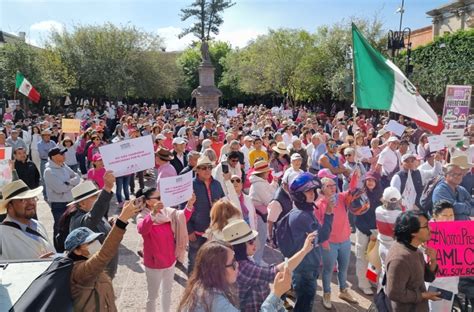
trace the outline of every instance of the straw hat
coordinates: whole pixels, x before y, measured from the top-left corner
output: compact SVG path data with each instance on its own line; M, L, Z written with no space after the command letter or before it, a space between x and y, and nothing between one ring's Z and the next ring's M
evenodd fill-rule
M99 193L102 190L99 190L94 182L90 180L86 180L73 188L72 189L71 191L73 196L73 201L68 204L68 206L73 204L78 203L86 199Z
M241 219L236 220L232 221L224 227L222 231L223 235L225 241L233 245L244 243L256 238L258 236L258 232L254 230L253 231L245 221Z
M268 162L264 160L262 160L255 163L253 169L254 167L254 172L253 170L252 175L266 172L271 171L271 167L270 169Z
M9 202L14 199L24 199L33 198L40 195L42 193L43 187L41 186L35 189L31 189L21 180L16 180L12 182L3 186L2 192L3 198L0 202L0 214L6 213L6 207Z
M278 142L278 144L272 148L273 150L274 151L280 154L288 154L288 151L285 143L283 142Z
M202 166L205 165L212 165L212 166L214 165L211 161L207 156L204 155L202 156L198 159L196 167Z
M449 166L454 165L459 167L464 170L468 170L472 168L474 166L473 164L468 162L468 159L466 155L459 155L451 158L450 162L445 165L445 168Z

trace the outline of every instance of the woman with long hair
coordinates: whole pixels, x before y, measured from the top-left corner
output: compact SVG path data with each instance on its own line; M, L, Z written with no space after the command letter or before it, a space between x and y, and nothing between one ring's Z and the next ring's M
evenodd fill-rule
M235 286L238 273L238 263L235 259L232 247L229 243L218 241L212 241L204 244L198 251L194 269L189 279L183 296L178 307L178 312L239 312ZM287 268L284 273L278 273L274 281L273 289L261 307L260 312L276 312L284 311L280 297L290 288L291 278Z
M233 220L241 219L242 215L239 209L234 206L228 199L224 198L214 203L211 208L210 215L211 220L210 225L205 234L208 240L208 241L217 240L222 240L223 238L222 231L227 224Z
M172 287L176 261L184 261L185 248L187 243L187 236L186 223L192 215L195 199L195 195L188 201L184 210L178 210L164 206L159 191L155 188L145 188L137 191L136 196L138 198L143 197L143 209L140 213L137 219L137 230L142 236L144 241L143 250L143 260L146 275L148 292L146 306L146 312L152 312L156 311L156 300L158 296L158 292L161 286L161 311L166 312L170 311Z
M40 171L40 167L41 161L38 150L38 142L41 140L40 129L38 126L34 125L31 130L32 132L32 136L31 147L30 152L31 150L31 158L33 162L36 166L38 170L39 171Z
M366 253L369 241L376 241L377 239L376 230L377 232L375 213L375 209L381 205L381 198L383 193L383 189L379 182L380 178L379 174L373 171L369 171L363 178L364 187L370 204L369 208L365 214L355 216L356 238L355 248L356 264L356 274L358 281L358 286L364 294L369 295L373 294L371 287L371 285L366 276L366 272L368 267L368 262L366 259Z

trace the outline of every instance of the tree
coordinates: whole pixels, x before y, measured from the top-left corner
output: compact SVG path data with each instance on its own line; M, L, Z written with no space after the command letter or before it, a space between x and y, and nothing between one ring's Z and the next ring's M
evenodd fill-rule
M466 31L462 30L451 34L435 38L435 40L425 46L417 47L412 51L411 58L414 68L411 80L417 87L421 94L432 97L435 101L439 102L444 97L446 85L450 84L471 85L474 83L474 51L474 30L471 29ZM396 62L401 68L404 68L406 57L406 50L398 56Z
M192 17L196 19L196 21L192 26L185 28L179 36L181 38L188 34L192 34L202 42L211 40L211 34L216 35L219 33L219 27L223 24L222 12L226 9L231 7L236 4L230 0L196 0L186 8L181 9L181 20L184 21Z

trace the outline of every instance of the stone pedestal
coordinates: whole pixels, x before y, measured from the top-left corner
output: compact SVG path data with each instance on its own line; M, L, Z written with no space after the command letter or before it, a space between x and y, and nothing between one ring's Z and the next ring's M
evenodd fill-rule
M199 80L200 84L198 88L194 89L191 94L193 98L196 98L196 102L197 108L202 108L208 111L214 110L218 108L219 103L219 99L222 95L222 92L215 86L214 75L215 67L209 62L202 62L198 69L199 73Z

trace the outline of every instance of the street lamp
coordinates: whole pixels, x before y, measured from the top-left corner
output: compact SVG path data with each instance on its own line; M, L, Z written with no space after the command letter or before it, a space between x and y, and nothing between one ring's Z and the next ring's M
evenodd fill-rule
M411 44L410 40L411 36L411 30L408 26L402 30L402 25L404 10L404 0L402 0L401 5L399 9L397 9L396 13L400 13L400 17L399 30L395 31L389 30L388 34L388 38L387 48L391 51L391 55L392 61L400 50L406 47L407 51L406 63L405 68L405 73L408 77L412 74L413 70L413 65L410 64L411 60ZM405 41L408 43L405 45Z

